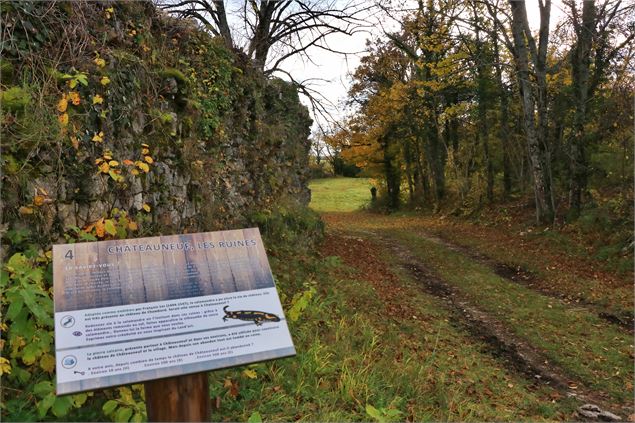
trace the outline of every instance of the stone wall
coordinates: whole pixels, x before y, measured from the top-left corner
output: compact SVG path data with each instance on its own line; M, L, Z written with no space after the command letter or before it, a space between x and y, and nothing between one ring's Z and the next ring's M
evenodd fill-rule
M136 235L219 229L244 225L250 214L288 203L306 205L308 201L308 138L311 122L307 109L300 103L295 88L281 80L264 78L240 52L229 51L217 40L196 28L193 22L180 21L160 13L150 2L15 2L3 3L2 21L12 29L2 61L2 232L24 228L37 236L41 245L62 240L72 226L82 228L119 210L126 211L141 226Z

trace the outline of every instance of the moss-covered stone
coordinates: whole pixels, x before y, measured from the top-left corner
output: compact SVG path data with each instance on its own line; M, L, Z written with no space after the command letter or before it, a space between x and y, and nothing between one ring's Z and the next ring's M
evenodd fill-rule
M48 43L31 51L45 63L66 63L57 69L47 69L46 75L11 53L4 59L13 69L15 85L38 88L38 101L35 105L28 90L15 87L2 94L3 104L6 96L12 110L24 110L17 121L3 127L3 148L21 165L2 183L3 220L9 227L23 223L41 234L41 238L56 241L70 225L84 226L115 207L142 218L142 204L150 204L152 212L144 220L144 234L229 228L246 224L248 215L286 203L306 204L308 200L308 138L311 122L307 109L300 103L295 88L284 81L266 78L244 55L228 50L223 43L192 25L157 12L150 2L117 2L107 18L100 2L68 2L59 14L50 12L51 5L33 2L33 16L45 16L50 38ZM31 202L29 195L44 185L50 201L25 219L15 211ZM119 181L99 169L96 161L105 155L118 162L122 173ZM70 39L63 28L69 20L80 20L88 16L94 19ZM91 53L81 57L71 56L66 46L73 46L79 37L91 45ZM71 89L67 75L86 74L87 82ZM77 103L59 104L61 99L72 91L80 97ZM147 164L147 171L136 162Z
M13 67L9 62L5 61L0 61L0 82L4 85L8 85L13 84L13 80L14 72Z
M0 91L0 105L3 110L13 112L24 110L26 106L30 105L31 99L31 95L30 91L22 87L15 86L6 90Z

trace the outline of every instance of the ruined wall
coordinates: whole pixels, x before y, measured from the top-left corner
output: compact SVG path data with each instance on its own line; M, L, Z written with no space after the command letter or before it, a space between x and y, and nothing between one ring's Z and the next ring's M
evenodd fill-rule
M133 222L129 236L217 229L243 225L250 214L285 203L308 203L308 138L311 119L293 87L281 80L264 78L239 52L232 52L190 22L173 19L156 10L150 2L25 2L2 3L3 33L1 143L3 232L25 229L37 235L41 245L62 240L72 227L83 228L103 218L117 219L123 210Z

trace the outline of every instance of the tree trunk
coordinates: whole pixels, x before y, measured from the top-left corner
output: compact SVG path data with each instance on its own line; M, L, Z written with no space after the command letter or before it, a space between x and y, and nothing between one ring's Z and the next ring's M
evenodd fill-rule
M589 98L589 80L591 60L591 50L596 21L596 13L594 0L583 2L582 23L574 22L574 27L577 37L577 41L571 57L572 65L572 80L575 103L575 109L570 146L570 173L569 212L572 217L579 217L582 201L582 194L587 184L587 161L585 147L585 138L584 125L587 113L587 105Z
M230 48L230 49L234 47L230 28L228 23L227 18L226 12L223 0L214 0L213 2L216 10L217 22L220 34L223 39L226 46Z
M436 205L438 207L445 194L445 166L447 159L447 151L440 136L438 128L438 118L435 112L434 121L428 120L425 124L425 137L426 141L424 147L426 158L430 168L432 175ZM436 106L430 105L431 108Z
M404 150L404 159L406 174L407 184L408 182L409 200L411 204L415 202L413 174L412 163L413 154L412 153L412 147L410 141L405 141Z
M401 179L399 169L393 162L395 155L392 151L392 145L385 137L381 142L383 149L383 162L387 188L388 202L388 207L392 210L398 210L400 205L400 185Z
M554 209L551 188L548 156L546 146L546 121L547 115L546 100L546 74L544 67L546 59L542 57L543 52L546 56L546 45L548 33L549 13L544 11L541 5L541 29L540 50L536 49L530 34L524 2L509 0L512 12L511 28L514 42L514 54L516 63L523 115L523 122L527 143L528 155L530 160L536 203L536 214L538 222L547 223L552 223L554 218ZM532 85L529 69L529 59L528 42L532 50L536 69L535 76L536 82ZM550 2L547 0L545 8L550 8ZM548 30L545 34L545 25Z
M500 101L499 120L499 138L501 142L503 169L503 196L508 199L512 188L510 147L509 112L508 92L505 87L502 74L502 70L498 39L498 35L492 37L493 46L496 81L497 82ZM501 29L498 24L499 20L495 20L495 34L498 34Z
M415 189L419 194L416 196L422 201L428 200L430 196L430 192L429 183L426 170L422 162L422 156L420 147L421 141L418 136L415 139L415 161L417 170L416 174L419 178L415 178Z
M261 0L257 13L258 17L254 34L249 46L249 54L253 59L256 67L263 71L265 67L268 54L271 47L271 39L270 35L273 13L278 5L276 0Z

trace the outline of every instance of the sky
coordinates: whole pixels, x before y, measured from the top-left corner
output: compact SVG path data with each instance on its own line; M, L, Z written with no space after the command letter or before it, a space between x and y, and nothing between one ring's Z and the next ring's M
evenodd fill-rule
M327 80L313 84L327 100L334 105L331 112L332 116L337 119L343 119L347 113L345 102L348 90L352 81L351 76L359 64L361 58L366 52L366 39L383 36L381 25L375 19L375 23L364 31L349 36L342 34L333 34L327 39L327 43L332 46L351 53L345 56L314 48L308 51L313 63L305 61L300 57L289 58L281 67L293 75L295 79L300 81L305 79L318 78ZM539 22L538 0L527 0L527 11L531 29L537 29ZM564 6L560 0L554 0L552 3L551 28L564 16ZM389 23L389 19L383 18L381 24L388 26L389 30L398 30L398 23ZM315 122L313 130L318 130ZM329 125L322 121L323 127ZM305 98L304 103L308 104ZM317 115L317 119L322 119Z

